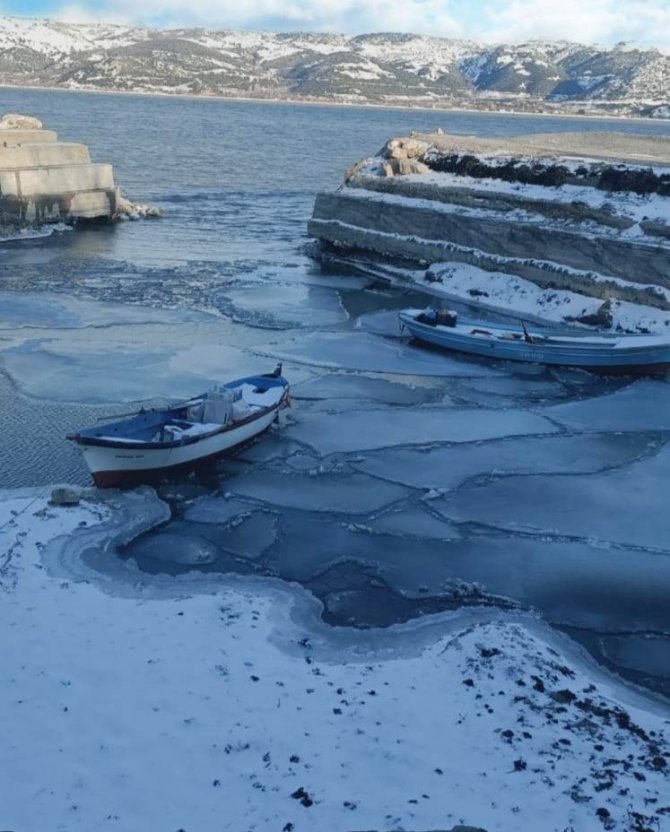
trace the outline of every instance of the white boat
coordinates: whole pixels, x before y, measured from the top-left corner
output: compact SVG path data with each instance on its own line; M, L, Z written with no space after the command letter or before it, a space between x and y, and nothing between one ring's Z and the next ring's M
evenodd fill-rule
M400 326L417 339L443 348L477 355L515 361L581 368L605 374L649 374L664 373L670 366L670 337L641 334L593 333L576 329L555 330L530 327L523 323L516 329L509 325L458 317L457 313L429 308L425 310L413 309L404 310L399 313Z
M203 461L232 454L267 429L277 419L279 411L289 403L289 383L282 377L280 364L274 373L242 378L216 387L188 401L158 409L142 410L128 418L84 429L67 437L79 445L96 485L100 487L115 487L133 485L154 480L167 472L194 466Z

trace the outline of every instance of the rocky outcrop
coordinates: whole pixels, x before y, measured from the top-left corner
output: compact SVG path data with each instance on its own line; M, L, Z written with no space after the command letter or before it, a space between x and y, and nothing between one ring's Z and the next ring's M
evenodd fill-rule
M41 121L35 117L18 114L10 113L0 117L0 130L9 129L15 130L16 129L41 130L43 125Z
M348 170L343 188L317 196L308 232L321 242L320 252L382 263L405 264L425 272L426 282L441 282L440 268L450 263L490 273L492 283L508 274L547 290L560 290L606 301L615 300L670 311L670 139L647 139L609 134L533 136L515 140L487 139L436 134L390 140L379 153ZM612 317L589 308L584 322L604 327L613 324Z

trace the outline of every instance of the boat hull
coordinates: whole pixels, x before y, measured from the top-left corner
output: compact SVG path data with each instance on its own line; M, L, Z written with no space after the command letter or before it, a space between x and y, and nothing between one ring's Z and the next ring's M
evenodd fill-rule
M646 346L642 345L616 348L605 348L580 342L576 337L573 343L557 347L544 344L505 340L493 337L477 337L449 331L446 327L434 326L417 321L412 314L401 312L399 318L401 323L414 338L447 350L510 361L580 368L602 374L662 374L670 367L670 347Z
M279 406L233 428L206 437L195 443L156 448L121 445L114 447L106 445L82 444L83 456L96 485L101 488L126 487L157 480L164 475L189 468L228 455L232 455L268 429L278 416Z

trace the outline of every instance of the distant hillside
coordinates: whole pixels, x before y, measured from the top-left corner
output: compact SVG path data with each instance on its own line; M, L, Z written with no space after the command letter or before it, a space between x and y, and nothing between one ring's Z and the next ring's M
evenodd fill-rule
M534 41L515 45L486 46L475 42L398 34L376 34L353 37L310 33L264 33L187 29L164 30L99 24L67 24L48 20L0 17L0 84L53 86L64 88L213 95L222 96L446 106L471 106L490 109L563 110L670 117L670 57L652 49L641 50L624 43L608 49L563 42Z

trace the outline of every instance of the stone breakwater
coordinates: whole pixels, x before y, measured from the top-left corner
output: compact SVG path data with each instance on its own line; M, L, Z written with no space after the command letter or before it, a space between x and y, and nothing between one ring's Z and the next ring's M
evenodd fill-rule
M318 194L308 232L320 242L316 256L354 258L359 262L408 266L408 273L450 297L460 297L543 317L548 307L565 306L564 316L553 310L551 317L573 321L583 311L583 322L645 329L670 326L670 230L670 139L604 134L551 134L513 139L485 139L437 133L390 140L379 153L352 166L338 191ZM651 309L659 311L653 324L635 325Z
M0 225L19 226L49 222L72 222L150 215L151 211L135 206L123 197L114 180L113 169L110 164L92 162L87 146L81 143L60 142L55 131L44 129L40 120L30 117L11 114L0 119Z

